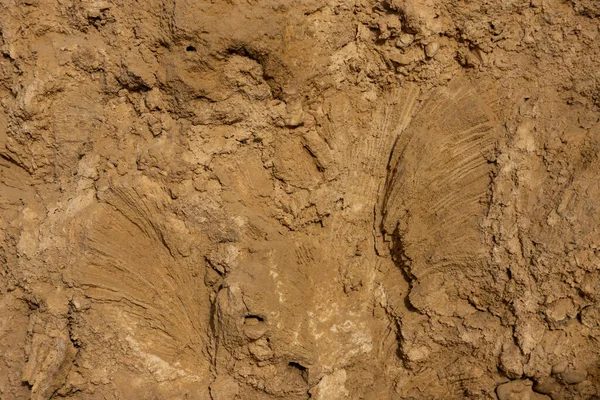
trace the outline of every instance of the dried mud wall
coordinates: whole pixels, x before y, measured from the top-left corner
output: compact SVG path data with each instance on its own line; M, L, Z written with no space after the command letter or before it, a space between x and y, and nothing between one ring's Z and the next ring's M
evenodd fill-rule
M595 0L386 1L126 0L0 0L0 399L321 399L592 399L600 397L600 7Z

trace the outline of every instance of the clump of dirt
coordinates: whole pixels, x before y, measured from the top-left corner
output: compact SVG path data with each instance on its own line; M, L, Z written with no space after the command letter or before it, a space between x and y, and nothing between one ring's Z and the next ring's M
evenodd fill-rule
M595 0L546 0L469 2L424 0L284 1L83 0L73 1L8 0L0 4L0 399L6 399L349 399L591 399L600 396L600 180L600 10Z

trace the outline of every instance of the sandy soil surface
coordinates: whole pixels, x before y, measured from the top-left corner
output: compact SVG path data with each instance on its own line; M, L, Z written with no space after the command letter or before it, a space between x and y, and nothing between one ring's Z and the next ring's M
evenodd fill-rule
M600 399L600 3L596 0L262 0L1 0L0 5L0 399L197 399L201 400L342 399L444 399L554 400Z

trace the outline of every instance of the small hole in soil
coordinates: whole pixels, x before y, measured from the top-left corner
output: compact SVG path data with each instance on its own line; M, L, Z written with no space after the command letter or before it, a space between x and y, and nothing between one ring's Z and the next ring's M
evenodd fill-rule
M244 324L247 325L257 325L264 321L264 318L261 317L256 315L249 315L245 317Z
M190 45L186 47L186 51L189 52L195 52L196 50L196 48L194 46Z
M307 368L296 362L289 362L288 365L289 366L293 368L299 369L301 371L306 371L307 369Z
M308 369L300 364L296 362L289 362L288 365L288 367L292 368L298 371L300 374L304 381L308 381Z

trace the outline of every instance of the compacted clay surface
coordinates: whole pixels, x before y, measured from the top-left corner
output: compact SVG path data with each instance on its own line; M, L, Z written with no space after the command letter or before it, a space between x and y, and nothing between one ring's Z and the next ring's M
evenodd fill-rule
M0 399L198 399L202 400L341 399L562 399L600 399L600 3L596 0L143 0L1 0L0 5Z

